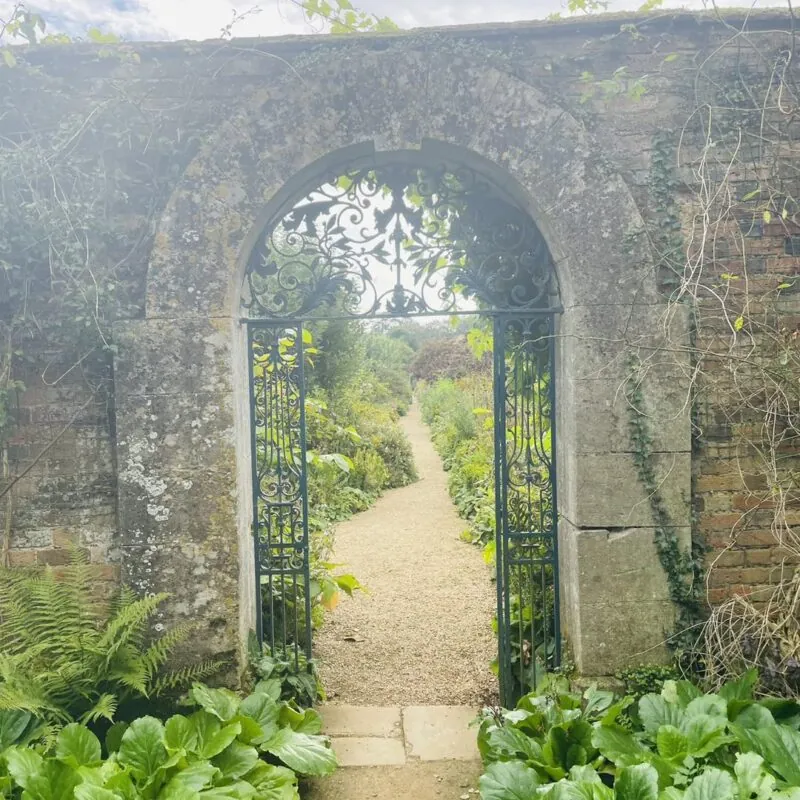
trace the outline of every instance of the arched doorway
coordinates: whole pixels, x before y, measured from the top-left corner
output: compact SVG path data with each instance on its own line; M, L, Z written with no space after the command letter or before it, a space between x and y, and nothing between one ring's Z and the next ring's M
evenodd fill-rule
M507 703L561 661L555 444L554 319L560 308L557 278L548 246L520 201L457 151L432 143L418 151L372 153L310 170L276 202L249 255L242 300L248 337L254 535L259 638L266 646L299 664L312 656L310 602L308 499L305 405L308 324L319 319L371 319L471 315L484 319L491 328L493 348L498 660L502 702Z

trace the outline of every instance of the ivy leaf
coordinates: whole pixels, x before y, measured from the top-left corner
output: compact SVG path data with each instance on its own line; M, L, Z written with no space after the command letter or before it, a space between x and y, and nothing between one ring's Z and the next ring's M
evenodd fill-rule
M769 224L771 222L772 216L772 215L769 209L763 211L763 220L765 224Z
M7 67L12 68L17 65L17 60L12 52L8 48L3 48L2 53L4 62Z
M741 331L744 325L744 320L743 316L738 316L734 323L734 328L736 332Z

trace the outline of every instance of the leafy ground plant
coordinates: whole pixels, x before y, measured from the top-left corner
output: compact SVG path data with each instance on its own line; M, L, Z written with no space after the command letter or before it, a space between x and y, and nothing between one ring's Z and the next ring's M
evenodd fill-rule
M175 670L165 668L172 650L189 634L188 626L177 627L154 639L148 637L151 619L168 595L137 598L124 587L109 604L101 602L93 585L91 568L77 552L71 564L60 569L58 575L51 569L32 571L0 569L0 710L29 711L42 721L58 725L73 721L89 724L114 721L121 706L136 699L157 697L172 690L184 691L193 682L217 671L220 664L208 661Z
M486 710L479 732L479 748L487 768L480 782L482 800L518 800L541 797L568 800L800 800L800 703L783 699L754 699L753 690L758 676L752 672L725 686L716 694L705 694L690 682L666 680L660 694L645 694L638 701L589 688L582 696L570 691L566 679L549 677L538 692L522 698L515 710ZM625 728L618 722L623 711L632 724Z
M335 771L337 764L328 740L319 734L322 725L318 713L278 700L281 687L278 679L259 682L254 693L243 699L231 691L195 684L190 695L198 709L188 715L174 715L165 722L150 716L114 725L106 736L105 747L89 728L74 722L61 729L52 749L13 744L0 751L0 797L17 798L21 789L24 800L41 800L73 797L77 800L190 800L195 798L249 800L297 800L297 776L323 776ZM0 743L3 729L0 721Z

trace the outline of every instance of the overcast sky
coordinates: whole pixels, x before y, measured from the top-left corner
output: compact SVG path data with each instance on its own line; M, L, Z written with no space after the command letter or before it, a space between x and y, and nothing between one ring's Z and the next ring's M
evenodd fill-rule
M218 37L223 27L231 21L235 9L239 14L255 7L261 10L245 17L233 30L239 36L269 36L310 32L311 28L289 0L148 0L28 0L28 5L42 13L52 28L79 35L89 27L96 26L129 39L204 39ZM367 11L391 17L402 27L428 26L541 19L554 12L564 11L565 0L436 0L355 0L354 5ZM610 0L609 11L636 9L644 0ZM704 0L669 0L668 6L702 8ZM781 0L756 0L760 6L780 6ZM12 4L12 0L0 0L0 9L6 11Z

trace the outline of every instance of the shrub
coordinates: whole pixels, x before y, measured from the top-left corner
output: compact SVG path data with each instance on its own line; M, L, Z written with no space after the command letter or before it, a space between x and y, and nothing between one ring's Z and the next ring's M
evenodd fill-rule
M458 336L427 341L421 346L411 366L411 374L416 380L433 381L444 379L457 379L476 372L490 373L491 358L476 359L468 343L466 336Z
M480 780L482 797L497 800L540 797L561 800L584 798L596 800L741 800L796 800L800 795L800 768L795 754L800 753L799 703L787 700L754 700L753 689L758 677L753 670L737 681L724 685L718 694L705 694L690 682L666 680L660 693L644 694L638 701L589 688L582 696L571 692L565 678L548 677L538 692L522 698L514 711L494 710L484 712L478 736L479 749L487 769ZM631 721L631 730L617 723L624 711Z
M59 798L81 800L174 800L205 797L298 800L297 775L322 776L335 771L337 764L328 740L319 734L322 725L318 713L279 700L280 684L278 680L260 681L252 695L242 699L233 692L195 684L190 697L197 710L188 715L174 715L165 722L151 716L139 717L129 724L120 722L109 731L104 744L87 728L74 722L60 730L53 747L30 747L21 742L5 746L0 734L0 796L42 800Z
M351 484L365 493L379 495L389 482L389 471L379 453L372 449L361 448L357 451L353 461L354 465L350 478Z
M124 587L109 604L98 603L90 566L76 553L70 565L60 569L58 578L52 569L26 572L0 568L0 710L29 712L49 723L113 721L120 707L141 698L153 698L190 685L192 681L217 671L220 663L207 661L176 670L165 669L170 653L189 634L189 626L178 626L155 639L150 639L150 621L167 595L161 594L140 598Z
M401 431L397 425L392 425L373 438L373 445L385 464L388 474L386 488L396 488L408 485L419 479L410 442L405 434Z

